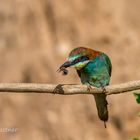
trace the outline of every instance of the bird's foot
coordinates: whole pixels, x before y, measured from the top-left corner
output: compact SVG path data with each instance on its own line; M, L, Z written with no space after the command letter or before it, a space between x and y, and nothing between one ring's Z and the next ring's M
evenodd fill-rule
M88 85L87 87L87 91L90 92L92 88L92 86Z
M102 88L102 93L106 93L106 89L103 85L101 88Z

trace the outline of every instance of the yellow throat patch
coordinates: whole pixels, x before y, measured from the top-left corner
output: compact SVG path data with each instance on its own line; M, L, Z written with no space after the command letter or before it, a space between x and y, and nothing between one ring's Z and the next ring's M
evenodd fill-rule
M73 67L77 70L81 70L89 61L84 61L86 62L81 62L74 65Z

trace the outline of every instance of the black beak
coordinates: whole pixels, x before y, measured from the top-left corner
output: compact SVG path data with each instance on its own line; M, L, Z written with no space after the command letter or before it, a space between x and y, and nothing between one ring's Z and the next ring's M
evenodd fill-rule
M66 61L65 63L60 66L60 70L62 68L66 68L71 66L73 64L69 61Z
M67 68L71 66L73 64L69 61L65 61L67 62L63 62L65 63L61 65L57 71L60 72L62 71L67 73L68 71L64 68Z

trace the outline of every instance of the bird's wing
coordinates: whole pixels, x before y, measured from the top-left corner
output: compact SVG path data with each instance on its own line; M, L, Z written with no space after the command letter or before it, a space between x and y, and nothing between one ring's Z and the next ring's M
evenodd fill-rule
M81 77L83 78L82 79L83 81L87 81L92 85L98 87L105 86L109 84L111 73L111 63L109 57L105 54L103 53L101 54L94 59L89 62L86 66L83 71L84 74L81 75L85 75Z
M108 56L107 55L103 53L104 54L102 54L105 60L106 64L106 66L108 70L109 75L111 76L112 69L112 65L110 60Z

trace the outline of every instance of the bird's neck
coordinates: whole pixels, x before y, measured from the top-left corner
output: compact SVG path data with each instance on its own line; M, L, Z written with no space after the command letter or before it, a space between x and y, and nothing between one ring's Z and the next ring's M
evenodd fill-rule
M76 70L80 70L86 66L87 64L88 62L89 64L89 60L86 61L77 63L79 64L74 66L74 67Z

